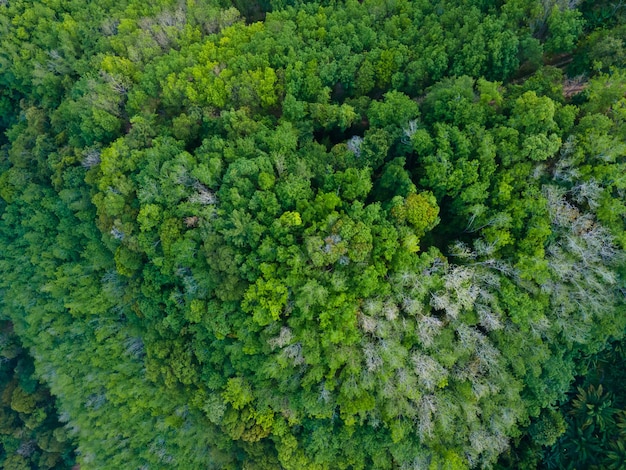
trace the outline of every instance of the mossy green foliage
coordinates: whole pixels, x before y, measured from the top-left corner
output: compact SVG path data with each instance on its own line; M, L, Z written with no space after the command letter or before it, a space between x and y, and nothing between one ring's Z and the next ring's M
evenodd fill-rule
M69 437L67 431L58 420L54 402L46 387L37 380L34 373L33 361L22 347L9 322L3 321L0 325L0 356L2 360L0 367L0 397L2 401L0 408L0 465L5 469L71 469L75 462L74 443Z
M547 66L515 83L512 79L571 49L584 38L584 15L559 2L420 1L270 2L195 2L106 2L87 9L83 2L11 2L1 7L1 104L10 111L0 122L6 132L0 152L0 308L34 356L37 376L47 383L78 444L79 463L86 468L251 468L266 469L451 468L488 467L528 428L543 446L553 442L564 424L548 412L567 392L581 356L602 350L610 336L621 337L626 323L623 308L624 192L625 76L618 59L595 68L585 91L568 99L562 70ZM15 406L26 410L28 399L19 395Z

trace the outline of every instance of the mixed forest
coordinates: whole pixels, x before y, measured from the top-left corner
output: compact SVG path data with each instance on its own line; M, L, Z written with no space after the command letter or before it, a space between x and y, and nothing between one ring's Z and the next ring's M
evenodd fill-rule
M244 469L249 470L626 468L626 98L626 3L615 0L158 0L0 0L0 467L7 469Z

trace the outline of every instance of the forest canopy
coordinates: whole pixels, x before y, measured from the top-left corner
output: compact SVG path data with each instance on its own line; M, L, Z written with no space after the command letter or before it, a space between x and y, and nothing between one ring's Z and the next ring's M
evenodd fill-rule
M218 0L104 1L0 0L0 343L3 359L0 363L0 463L6 468L80 468L349 469L401 469L534 468L543 457L548 468L569 468L574 447L591 468L624 468L626 408L618 372L602 386L603 372L624 358L626 246L626 7L612 1L510 0L418 0L236 1Z

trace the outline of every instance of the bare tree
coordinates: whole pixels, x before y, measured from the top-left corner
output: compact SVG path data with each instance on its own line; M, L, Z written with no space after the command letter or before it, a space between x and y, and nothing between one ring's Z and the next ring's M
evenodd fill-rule
M434 427L433 417L437 412L437 398L433 394L429 395L424 395L420 400L417 409L418 422L417 431L418 435L423 439L427 437L432 439Z
M373 372L379 369L383 365L383 361L375 344L368 342L363 346L363 353L367 369L369 372Z
M298 366L305 363L305 359L302 353L302 343L298 342L285 347L282 351L281 355L285 358L291 361L294 366Z
M349 151L353 153L357 158L359 158L361 154L361 148L363 140L363 138L359 136L352 136L346 143L347 146Z
M273 350L277 348L282 348L291 342L293 338L293 334L291 328L287 327L288 326L283 326L280 331L279 335L268 340L269 345Z
M444 325L442 321L434 317L428 316L420 316L417 320L417 332L420 340L423 346L427 348L431 347L434 343L434 340L441 331Z
M189 202L204 205L213 205L217 204L217 198L212 191L211 191L199 182L194 182L193 186L196 191L189 199Z
M94 148L90 148L85 150L83 154L82 166L88 169L90 169L100 164L101 160L101 153L100 149Z
M431 392L434 391L438 384L448 376L448 371L432 357L417 353L411 357L415 373L417 374L419 383L427 390Z

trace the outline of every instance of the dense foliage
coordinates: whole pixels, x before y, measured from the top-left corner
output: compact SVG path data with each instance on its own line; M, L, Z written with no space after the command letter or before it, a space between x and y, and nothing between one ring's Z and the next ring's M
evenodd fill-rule
M46 387L41 384L34 375L33 361L21 346L19 340L13 332L11 324L7 322L0 322L0 396L2 401L0 409L0 465L6 470L29 469L61 469L70 468L74 462L73 444L69 438L67 432L58 421L53 401Z
M602 352L581 359L581 372L585 374L577 378L562 405L557 409L545 409L538 418L534 420L517 444L502 455L496 468L545 469L575 469L579 468L600 469L622 469L626 464L626 399L624 385L624 362L626 358L626 351L623 341L612 343Z
M501 454L520 467L539 458L541 446L554 444L567 425L554 406L563 401L584 357L592 357L624 333L624 249L626 245L626 81L622 10L607 3L521 0L409 1L405 0L232 2L212 0L144 2L16 1L0 3L0 128L0 311L33 356L38 378L47 383L73 436L81 468L212 468L283 469L491 467ZM606 406L593 418L566 412L568 427L610 441L618 420ZM605 390L585 381L571 407L604 397ZM571 69L584 75L575 84L556 66L571 60Z
M576 391L571 394L571 399L564 408L567 427L566 431L545 458L546 466L550 468L576 468L581 466L592 469L618 469L626 467L626 397L624 387L624 363L626 356L623 343L614 343L611 347L594 357L590 365L591 369L582 382L576 385Z

